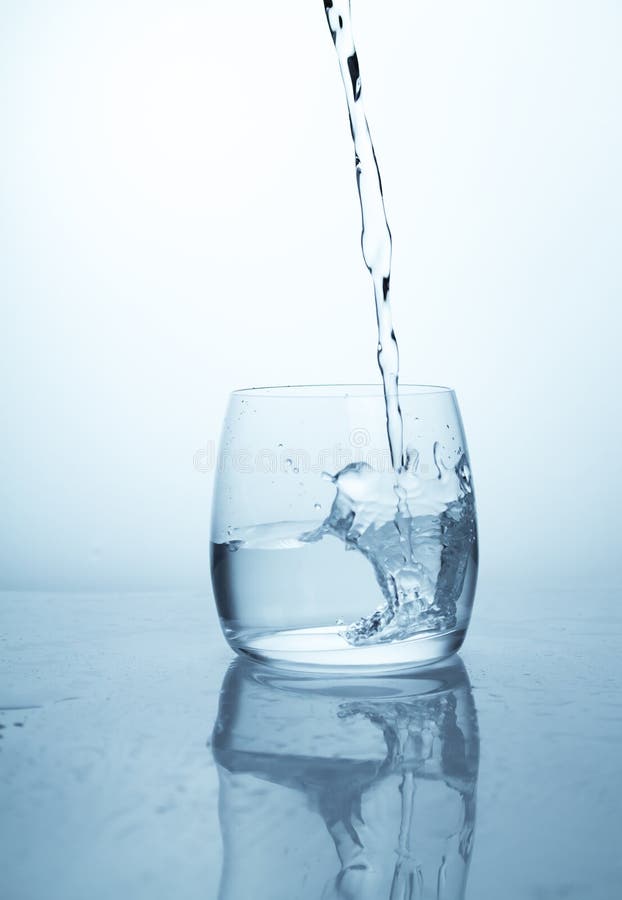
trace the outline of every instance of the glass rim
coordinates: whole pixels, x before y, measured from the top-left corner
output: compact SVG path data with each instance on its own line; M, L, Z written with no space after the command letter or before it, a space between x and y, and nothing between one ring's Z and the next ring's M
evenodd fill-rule
M378 383L330 383L328 384L284 385L253 387L237 389L231 392L231 397L237 397L242 395L267 398L314 399L320 398L359 399L383 396L383 385ZM453 389L446 386L409 383L400 382L398 388L400 397L441 395L454 393Z

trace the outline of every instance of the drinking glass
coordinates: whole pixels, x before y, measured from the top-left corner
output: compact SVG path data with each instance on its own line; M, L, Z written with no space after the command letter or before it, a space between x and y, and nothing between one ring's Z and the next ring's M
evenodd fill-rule
M400 400L403 424L403 465L398 477L391 464L382 387L365 385L260 387L231 393L218 456L212 519L211 565L214 592L222 629L232 649L260 661L288 668L395 670L436 661L458 650L464 640L473 602L477 568L477 538L473 487L464 431L454 391L438 386L400 385Z

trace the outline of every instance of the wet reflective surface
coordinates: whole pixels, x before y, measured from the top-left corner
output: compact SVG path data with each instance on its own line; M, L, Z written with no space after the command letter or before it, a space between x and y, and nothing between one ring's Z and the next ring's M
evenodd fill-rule
M462 654L434 669L378 679L296 678L233 659L220 635L209 597L0 594L0 858L3 898L10 900L109 900L120 897L196 900L292 900L348 898L383 900L551 900L556 897L607 900L617 897L622 870L618 848L622 831L622 622L613 593L603 592L589 600L577 592L501 595L484 591Z
M374 900L380 896L397 900L431 896L444 900L463 898L475 824L475 803L479 750L476 712L468 676L461 659L409 677L294 679L239 660L233 663L225 678L212 745L220 776L220 803L224 856L219 898L227 900L246 896L251 889L256 900L279 900L293 897Z

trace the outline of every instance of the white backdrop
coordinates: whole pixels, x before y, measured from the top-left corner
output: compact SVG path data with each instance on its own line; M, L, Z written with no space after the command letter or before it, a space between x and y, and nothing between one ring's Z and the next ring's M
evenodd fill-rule
M376 380L374 316L370 284L360 256L358 206L342 87L320 0L284 3L136 0L0 0L0 256L1 326L0 567L2 587L70 589L202 588L206 586L211 474L197 471L192 459L218 435L228 390L249 385ZM611 582L617 576L620 424L617 386L620 315L622 8L618 0L445 0L352 0L364 89L382 172L394 243L393 300L404 380L453 385L461 401L476 479L482 538L482 576L491 585L580 584Z

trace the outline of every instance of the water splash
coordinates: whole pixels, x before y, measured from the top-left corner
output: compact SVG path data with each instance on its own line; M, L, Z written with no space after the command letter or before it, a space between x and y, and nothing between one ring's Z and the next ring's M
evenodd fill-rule
M340 629L341 637L351 645L358 646L405 639L427 631L451 631L457 624L457 610L476 536L475 512L469 467L464 454L454 467L446 467L438 452L436 474L425 477L419 472L416 455L411 456L410 467L399 472L379 473L363 462L351 463L331 478L337 490L329 514L319 526L302 522L280 522L233 530L233 540L224 545L230 550L291 551L325 540L336 538L349 550L360 552L371 565L381 593L382 602L371 613ZM394 487L399 486L399 497Z
M333 478L337 492L329 515L320 527L303 536L303 540L315 541L329 534L340 539L350 548L360 551L371 564L385 601L372 613L351 624L343 633L349 643L355 645L403 639L426 630L445 631L455 627L457 602L462 591L471 549L476 537L475 513L469 466L464 455L454 468L446 468L438 456L438 477L424 479L412 468L388 475L376 472L364 462L350 464ZM400 496L395 491L396 477Z

